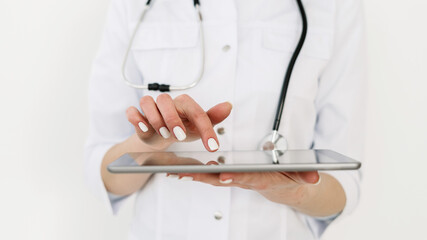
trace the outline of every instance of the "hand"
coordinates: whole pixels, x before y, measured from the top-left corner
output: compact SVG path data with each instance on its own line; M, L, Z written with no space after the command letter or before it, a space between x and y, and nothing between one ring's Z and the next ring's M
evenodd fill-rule
M265 172L243 173L193 173L179 174L179 178L186 177L192 177L193 180L217 186L239 187L245 189L253 190L259 193L271 201L297 207L307 196L315 194L313 186L317 186L320 182L320 176L316 170L311 172ZM219 164L213 161L212 161L207 164Z
M193 141L201 138L204 145L207 150L213 152L219 148L219 142L214 130L213 126L221 122L228 117L233 106L227 102L218 104L210 109L206 112L189 96L185 94L179 96L173 99L167 94L162 94L157 97L156 101L150 96L143 96L140 101L140 106L144 115L139 112L137 108L133 107L129 107L126 112L128 121L134 125L136 133L141 140L155 150L161 150L165 149L171 144L177 141Z

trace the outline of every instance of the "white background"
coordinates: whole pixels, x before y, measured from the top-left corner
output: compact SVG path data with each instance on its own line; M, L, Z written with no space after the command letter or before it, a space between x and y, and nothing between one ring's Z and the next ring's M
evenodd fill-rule
M0 0L0 210L0 239L124 239L129 225L133 207L129 203L117 217L112 217L88 191L83 180L83 168L82 151L88 128L87 97L87 87L91 64L99 43L109 1L93 0L49 0L27 1ZM369 118L367 130L367 146L362 198L359 207L353 215L335 223L327 231L323 239L425 239L425 226L427 222L427 180L426 176L427 161L425 149L427 144L427 31L425 25L427 21L427 2L422 0L401 1L395 0L365 0L366 17L369 49Z

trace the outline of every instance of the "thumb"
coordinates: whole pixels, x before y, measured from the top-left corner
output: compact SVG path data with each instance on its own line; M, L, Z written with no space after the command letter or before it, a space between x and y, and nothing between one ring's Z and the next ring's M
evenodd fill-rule
M219 104L218 104L207 111L207 114L210 119L212 124L215 125L221 122L226 119L229 115L232 109L232 104L229 102L224 102Z

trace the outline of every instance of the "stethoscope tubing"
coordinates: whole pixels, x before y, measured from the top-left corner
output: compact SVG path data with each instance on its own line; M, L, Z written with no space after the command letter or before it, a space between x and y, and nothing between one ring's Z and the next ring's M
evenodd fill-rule
M273 132L278 131L285 103L287 93L289 84L294 67L297 59L305 41L307 33L308 28L307 17L301 0L296 0L298 6L302 21L302 29L299 41L293 53L289 63L287 69L284 79L277 109L276 114L274 121L273 128Z

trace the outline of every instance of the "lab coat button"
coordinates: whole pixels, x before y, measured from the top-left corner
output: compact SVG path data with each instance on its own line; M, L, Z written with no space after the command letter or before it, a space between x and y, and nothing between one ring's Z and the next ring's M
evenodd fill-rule
M214 218L217 220L221 220L223 216L221 212L220 211L216 211L214 214Z
M231 48L230 45L225 45L225 47L224 45L222 49L223 51L224 52L228 52L230 49Z
M219 127L218 129L217 127L217 133L220 135L224 135L225 133L225 129L223 127Z

